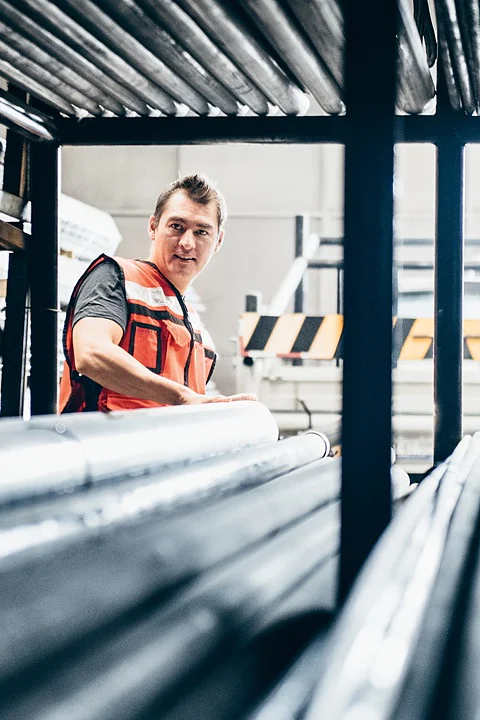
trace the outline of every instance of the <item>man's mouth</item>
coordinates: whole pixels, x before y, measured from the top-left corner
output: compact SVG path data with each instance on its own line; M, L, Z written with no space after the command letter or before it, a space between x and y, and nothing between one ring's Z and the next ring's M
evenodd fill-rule
M174 254L174 258L186 263L190 262L194 262L197 260L193 257L186 256L182 256L175 254Z

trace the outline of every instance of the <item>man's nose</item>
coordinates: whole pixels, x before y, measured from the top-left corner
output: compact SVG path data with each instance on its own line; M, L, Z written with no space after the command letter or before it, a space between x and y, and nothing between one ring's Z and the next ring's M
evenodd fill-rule
M188 249L192 249L195 245L195 238L194 234L192 230L186 230L182 235L180 239L180 244L183 248Z

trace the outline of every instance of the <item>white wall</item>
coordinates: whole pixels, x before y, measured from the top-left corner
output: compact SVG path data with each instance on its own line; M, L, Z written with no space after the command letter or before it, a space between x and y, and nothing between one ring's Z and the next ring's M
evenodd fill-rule
M194 285L207 308L204 317L222 357L216 372L216 381L222 392L229 393L235 389L232 362L234 347L229 338L236 336L238 315L243 311L245 293L261 290L266 304L270 301L291 263L294 253L294 218L295 214L310 213L316 215L312 229L327 237L341 237L343 208L343 149L338 146L223 145L175 147L64 148L62 155L63 192L107 211L113 215L124 238L118 252L127 257L144 257L148 254L147 220L164 185L181 174L193 171L204 171L216 182L227 198L229 213L225 245ZM435 148L430 145L404 145L396 147L395 232L400 244L404 237L433 238L435 230ZM466 155L466 236L480 238L480 146L469 146ZM334 272L322 273L309 270L306 311L310 313L336 312L336 281Z
M330 174L333 156L342 156L339 148L313 146L239 145L172 147L64 148L62 152L62 191L113 214L124 239L118 253L127 257L145 257L148 252L147 220L153 210L157 196L165 184L184 173L201 170L212 178L226 196L229 212L224 246L194 285L206 307L204 318L221 355L214 377L222 393L234 392L234 377L232 365L234 346L230 339L236 335L239 314L243 311L245 293L261 290L266 303L271 300L294 257L294 215L305 213L320 214L324 204L335 218L328 231L337 230L341 204L341 165ZM313 229L319 229L319 220L312 221Z

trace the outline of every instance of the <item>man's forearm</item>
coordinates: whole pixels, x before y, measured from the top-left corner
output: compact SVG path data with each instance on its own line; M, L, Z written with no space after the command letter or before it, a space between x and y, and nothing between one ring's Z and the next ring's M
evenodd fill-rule
M115 344L108 344L108 346L90 349L77 360L77 368L79 372L111 391L141 399L151 400L160 404L178 405L188 402L195 393L184 386L171 380L155 374L146 368L130 354Z

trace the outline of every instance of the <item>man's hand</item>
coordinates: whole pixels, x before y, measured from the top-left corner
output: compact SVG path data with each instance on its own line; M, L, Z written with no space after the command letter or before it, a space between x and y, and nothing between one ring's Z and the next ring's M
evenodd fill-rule
M199 394L185 387L185 392L182 398L182 404L190 405L191 404L200 404L224 402L245 401L257 401L256 395L252 394L236 394L228 396L220 395L211 396Z

